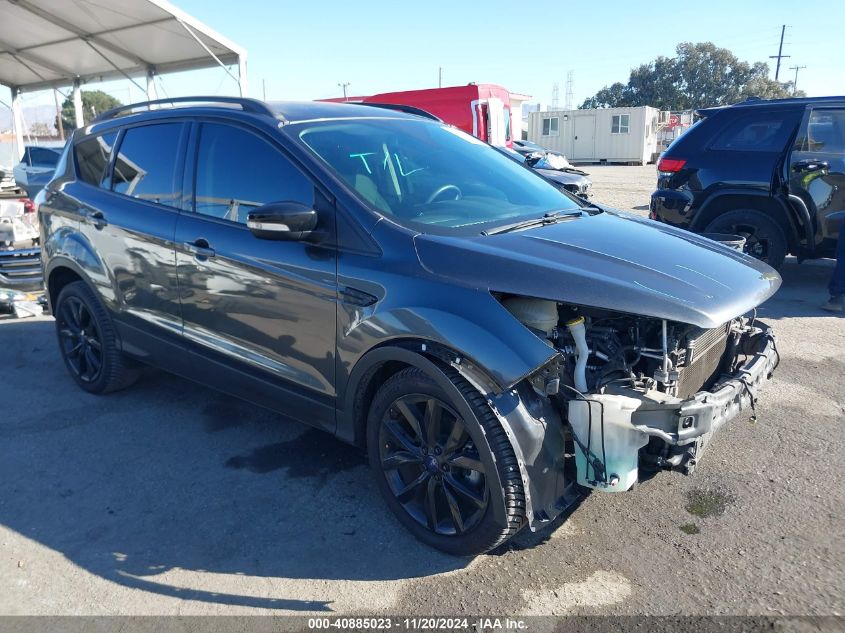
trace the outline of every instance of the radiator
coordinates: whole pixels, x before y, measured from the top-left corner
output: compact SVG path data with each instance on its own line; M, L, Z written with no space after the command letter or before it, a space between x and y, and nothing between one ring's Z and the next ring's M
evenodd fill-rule
M683 366L679 369L678 397L686 398L707 387L718 376L722 360L727 347L730 323L708 330L698 328L688 333L686 337L686 352Z

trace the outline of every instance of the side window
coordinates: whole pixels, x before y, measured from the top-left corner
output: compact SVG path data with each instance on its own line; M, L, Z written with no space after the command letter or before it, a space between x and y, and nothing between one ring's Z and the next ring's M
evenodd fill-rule
M626 114L621 115L612 115L612 125L611 134L628 134L630 127L630 115Z
M121 194L149 202L176 207L178 203L178 192L176 168L178 159L180 138L183 128L182 123L162 123L130 128L125 131L113 169L112 190Z
M239 128L222 124L204 123L201 130L197 158L195 193L197 213L246 224L248 213L258 207L271 202L295 201L311 206L314 202L314 186L310 179L295 167L280 151L254 134Z
M740 116L727 125L714 139L708 148L715 150L773 152L781 151L787 142L797 122L797 118L792 112L768 112L747 114Z
M543 119L542 124L542 136L559 136L559 117L554 117L550 118Z
M117 136L117 132L110 132L105 134L89 138L76 145L75 151L77 174L82 181L95 186L101 186L105 175L105 170L109 162L112 150Z
M803 142L802 150L807 152L845 154L845 109L818 109L812 111L809 120L807 137Z

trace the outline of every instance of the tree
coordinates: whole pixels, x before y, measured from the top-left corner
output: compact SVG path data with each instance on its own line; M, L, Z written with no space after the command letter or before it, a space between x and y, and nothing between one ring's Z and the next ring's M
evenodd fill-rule
M649 105L664 110L684 110L702 107L726 105L740 101L752 96L769 99L796 96L805 96L802 91L792 94L792 82L781 83L768 78L769 68L766 63L759 62L752 64L739 60L730 50L716 47L712 42L695 43L683 42L676 47L676 58L661 57L632 69L627 84L615 83L598 91L594 96L585 100L580 108L594 108Z
M29 128L29 134L35 136L52 136L52 131L48 125L42 121L38 121L31 124Z
M122 105L120 101L114 97L100 90L83 90L81 94L83 111L84 117L86 121L90 121L96 116L112 108ZM62 119L65 131L69 131L76 128L75 110L72 99L68 98L63 102L61 111L62 115ZM55 127L58 129L58 120Z

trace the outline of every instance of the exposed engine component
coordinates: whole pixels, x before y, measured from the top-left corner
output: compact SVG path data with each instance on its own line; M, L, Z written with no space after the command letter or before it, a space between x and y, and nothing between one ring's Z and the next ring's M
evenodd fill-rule
M559 320L557 304L552 301L521 297L509 297L501 301L505 308L509 311L522 323L533 330L541 332L549 339L553 339Z
M559 359L543 368L531 381L535 388L554 401L569 424L576 459L578 483L585 486L612 492L628 490L638 479L639 466L646 464L656 468L678 468L690 473L711 432L714 417L709 390L727 375L734 374L740 362L754 354L752 341L764 331L740 317L711 330L649 317L623 314L523 297L502 297L501 302L513 315L540 336L544 336L560 353ZM695 409L710 406L705 416Z
M586 339L586 330L584 317L578 317L566 323L568 329L575 342L576 352L576 362L573 374L573 378L575 387L579 392L584 393L588 392L588 387L586 377L586 368L590 352Z

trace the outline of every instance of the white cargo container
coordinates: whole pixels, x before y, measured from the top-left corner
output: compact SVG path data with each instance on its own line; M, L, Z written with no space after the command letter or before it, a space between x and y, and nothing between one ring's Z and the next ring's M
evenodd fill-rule
M566 155L572 163L628 163L645 164L652 161L657 152L657 139L660 120L660 111L652 106L635 107L530 112L528 124L528 140L549 149Z

